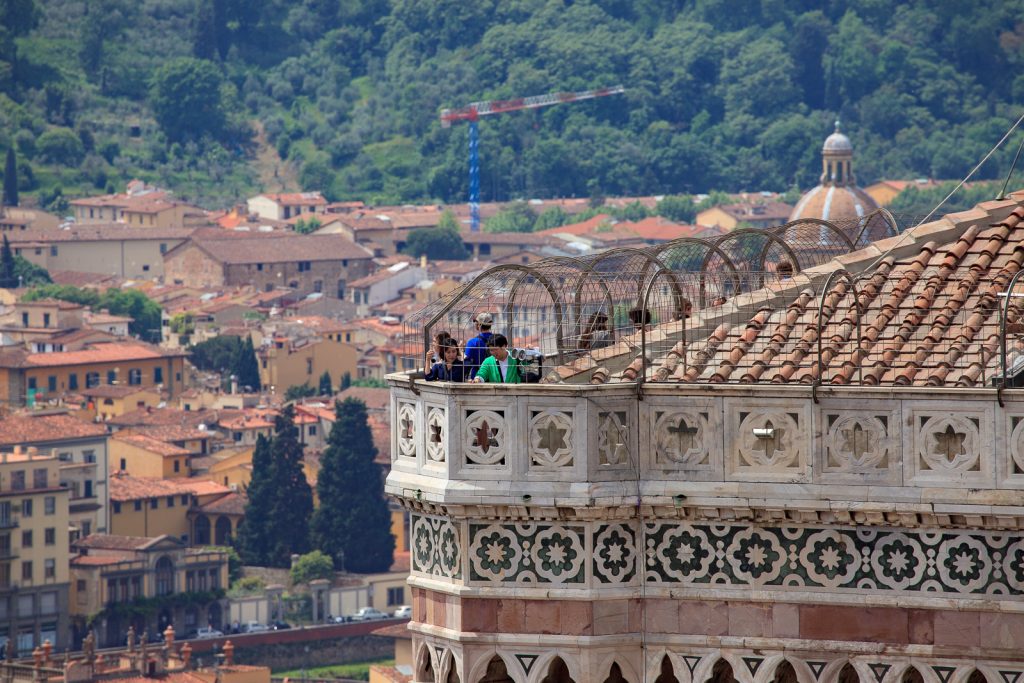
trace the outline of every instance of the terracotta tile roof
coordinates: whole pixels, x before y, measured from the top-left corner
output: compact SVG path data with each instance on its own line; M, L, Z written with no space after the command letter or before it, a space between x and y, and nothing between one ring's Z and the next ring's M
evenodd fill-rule
M83 389L80 393L84 396L88 397L105 398L121 398L142 392L157 393L156 389L152 387L147 387L127 385L100 385L96 387Z
M216 435L207 430L200 429L196 426L184 424L163 424L161 425L145 425L138 427L132 431L151 438L166 442L179 442L211 439Z
M52 243L98 241L122 241L186 240L194 232L193 228L170 227L166 228L152 227L141 229L137 227L129 227L122 224L101 224L75 225L67 229L43 230L35 230L21 234L13 234L8 238L11 246L22 247L28 244L39 244L43 245Z
M198 496L215 495L219 494L221 495L231 493L231 488L207 479L182 477L166 480L173 484L185 489Z
M190 452L173 444L143 434L139 434L123 432L119 432L111 438L117 440L165 457L176 457L187 456Z
M303 192L301 193L265 193L259 196L265 197L283 205L298 205L302 206L321 205L327 206L328 201L318 192Z
M114 550L138 550L147 547L159 538L114 535L110 534L92 534L75 542L74 546L81 549Z
M77 439L106 437L107 429L104 425L81 420L66 414L28 415L12 415L0 420L0 447L38 443L75 440Z
M109 477L109 495L111 501L121 502L192 493L191 489L182 485L175 480L155 478L134 477L122 472L118 472Z
M1009 201L994 202L920 226L898 238L891 238L790 278L783 278L761 291L744 294L720 306L698 310L688 321L688 340L682 339L680 322L657 325L648 338L659 339L663 347L649 368L649 381L721 383L810 383L930 387L980 387L1001 375L1001 310L1008 281L1024 267L1024 193L1015 193ZM1008 366L1024 355L1024 307L1010 298L1007 341ZM620 375L602 370L600 382L615 376L630 381L642 368L639 357ZM825 279L842 267L860 275L852 285L846 278ZM571 375L594 368L600 359L596 358L566 371ZM619 351L602 349L604 359Z
M223 496L200 507L198 511L208 514L244 515L246 506L248 501L244 494L236 492L232 492Z
M49 271L54 284L80 287L106 285L103 289L116 286L119 281L115 276L95 273L65 270Z
M229 239L192 239L193 243L215 260L221 263L232 265L256 263L280 263L298 261L326 261L342 259L359 260L372 258L372 253L363 247L354 243L342 235L302 235L290 234L286 237L275 238L271 249L264 236Z
M385 388L367 387L348 387L337 395L338 401L343 401L348 398L354 398L360 400L367 405L368 410L387 410L389 405L390 398L390 394L389 390Z
M125 558L113 556L94 556L80 555L71 560L71 566L104 566L113 564L117 564L123 561Z
M50 367L161 359L167 357L187 355L182 352L167 351L139 341L126 341L122 342L104 342L96 343L82 350L44 353L29 353L22 349L7 349L0 352L0 367L17 368Z
M216 423L219 413L213 410L206 410L186 411L174 408L142 408L112 418L108 421L109 425L117 427L133 427L171 425L197 427L201 424L211 425Z
M409 630L407 622L400 624L393 624L375 629L371 632L371 635L385 637L405 639L412 639L412 634Z

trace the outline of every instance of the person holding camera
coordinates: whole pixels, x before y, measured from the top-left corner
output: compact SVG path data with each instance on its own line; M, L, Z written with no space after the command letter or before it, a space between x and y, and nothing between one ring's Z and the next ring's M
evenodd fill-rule
M482 312L475 316L474 322L478 333L466 343L464 361L469 378L473 379L487 357L493 335L491 329L493 322L493 316L486 312Z
M477 383L494 383L517 384L522 382L519 370L519 361L508 353L508 340L504 335L494 334L488 341L488 349L491 355L485 359L477 372L473 381Z

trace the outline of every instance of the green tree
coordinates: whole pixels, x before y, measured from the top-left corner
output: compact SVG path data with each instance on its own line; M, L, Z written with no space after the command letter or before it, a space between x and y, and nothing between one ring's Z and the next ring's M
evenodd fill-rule
M259 373L259 364L251 337L247 336L244 341L237 345L236 349L231 359L231 374L235 375L240 387L250 387L254 390L259 391L261 387L261 381Z
M317 488L320 505L313 517L312 530L316 545L332 557L336 567L349 571L366 573L386 571L393 562L394 539L390 531L390 515L384 494L381 470L374 460L377 454L367 419L366 405L361 401L351 398L335 403L335 421L328 439L328 445L322 456Z
M6 155L3 188L2 201L0 205L5 206L19 206L17 165L15 152L13 146L8 148Z
M0 250L0 287L7 288L18 287L17 275L15 271L16 267L15 257L9 243L8 236L4 234L3 239L2 250Z
M328 396L333 395L332 380L329 372L325 370L319 380L319 385L317 395L322 396Z
M236 546L244 563L251 566L272 566L272 556L276 526L272 517L275 505L276 485L276 469L270 441L262 435L258 435L252 458L252 475L246 488L247 502L245 508L245 516L239 526L236 541Z
M304 554L310 550L310 519L313 513L313 494L303 469L303 447L299 440L299 433L294 423L294 407L286 406L275 419L275 434L270 446L274 463L274 480L275 492L271 515L275 535L270 558L272 566L287 567L293 554Z
M657 203L656 208L657 214L663 217L676 222L687 224L692 223L696 215L696 206L690 196L686 195L673 195L665 197Z
M193 20L192 53L195 58L213 61L219 56L217 41L217 30L215 12L213 0L196 0Z
M484 224L484 231L493 233L514 232L531 232L536 221L537 217L527 203L522 201L513 203L500 211Z
M244 345L240 337L232 335L220 335L190 347L191 361L199 370L225 373L239 374L233 369Z
M457 228L439 226L435 228L422 228L411 231L406 241L404 253L417 257L425 255L432 260L464 260L469 257L469 253Z
M350 371L346 371L342 376L341 380L340 389L342 391L348 388L352 385L352 379Z
M314 550L299 557L290 570L290 577L293 584L309 584L312 580L323 579L332 579L334 575L334 564L331 557L319 550Z
M81 140L75 132L69 128L57 127L49 130L40 135L36 142L37 149L42 159L52 163L67 166L77 167L83 160L85 153Z
M284 398L285 401L295 401L299 399L314 396L316 392L316 388L310 386L308 382L301 385L292 385L286 390Z
M554 206L546 209L538 216L533 227L533 231L540 231L562 226L570 222L570 217L560 206Z
M200 138L205 134L217 139L225 133L226 115L221 96L222 77L216 66L209 61L190 58L179 58L169 62L157 70L152 79L150 91L150 102L157 120L170 141L181 141Z

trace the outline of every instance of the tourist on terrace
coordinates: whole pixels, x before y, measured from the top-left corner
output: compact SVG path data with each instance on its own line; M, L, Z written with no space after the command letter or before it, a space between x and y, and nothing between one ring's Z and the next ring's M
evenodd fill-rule
M448 337L440 348L441 361L433 364L425 373L425 380L430 381L437 381L460 382L466 381L467 377L464 364L460 358L459 347L457 340Z
M509 342L502 334L491 336L488 345L488 349L491 355L484 360L473 381L477 383L498 383L517 384L522 382L520 375L518 361L510 355L507 348Z
M475 378L477 372L488 356L488 349L492 335L491 330L493 319L492 314L485 312L481 312L475 318L475 324L478 334L466 343L465 352L465 364L469 379Z

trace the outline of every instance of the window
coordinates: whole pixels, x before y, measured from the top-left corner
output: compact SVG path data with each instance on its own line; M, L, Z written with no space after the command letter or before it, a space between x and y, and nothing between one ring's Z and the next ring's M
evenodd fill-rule
M103 405L106 406L114 406L114 402L112 398L107 398L103 400Z
M159 384L163 382L163 369L157 366L154 370L154 383Z
M68 379L68 384L69 390L78 390L78 378L76 373L70 373Z
M142 381L142 373L141 369L130 369L129 372L129 385L141 385Z
M144 264L142 269L144 272L148 272L150 270L150 266L148 264Z
M11 488L14 490L25 490L25 472L21 470L18 470L11 473Z
M50 527L45 529L44 534L44 545L50 546L55 545L55 533L56 531L54 527Z
M181 505L185 506L188 505L188 495L181 495L180 498Z
M22 580L31 582L33 577L33 570L32 561L23 561L21 567L22 565ZM31 598L31 596L20 596L23 597L27 597Z
M491 244L479 244L479 255L483 256L491 254Z
M33 469L33 488L46 488L48 484L48 472L46 468Z
M56 563L55 559L44 559L44 578L48 579L52 579L56 577Z
M134 511L141 511L142 509L142 502L141 500L137 500L135 501L134 502Z
M91 450L82 450L83 458L84 462L92 464L96 463L96 458L95 451L90 449Z
M94 496L93 489L93 481L91 480L84 481L84 486L83 497L90 498Z
M154 498L150 500L150 509L158 509L158 498Z
M56 496L47 496L44 500L44 515L54 515L56 512Z
M86 384L86 388L94 388L100 386L100 376L98 372L90 372L85 375Z
M27 384L30 391L37 389L37 381L35 377L29 377Z
M30 322L29 313L23 311L22 316L22 324L25 328L30 326Z
M120 462L120 470L123 471L127 471L126 463L126 459L121 457Z
M23 517L32 517L33 511L33 502L31 499L27 499L22 502L21 513Z
M58 460L62 462L71 462L73 457L71 452L60 452L58 455Z
M33 530L23 530L22 533L21 548L29 548L33 547Z
M107 370L106 381L108 385L112 385L116 383L117 379L117 372L114 370Z
M396 587L394 588L388 588L387 593L387 606L395 606L404 604L404 588L400 587Z
M81 523L81 533L83 537L91 535L91 521L83 520Z
M307 358L306 361L306 370L307 374L312 374L313 372L313 362L312 358Z
M107 579L107 594L108 602L112 603L117 601L117 579Z
M173 463L173 469L175 473L179 473L180 471L180 460L176 459L175 459ZM173 496L172 499L173 501Z
M316 436L317 434L317 428L315 425L311 425L308 432L309 436Z
M47 313L44 313L43 317L44 323L44 327L48 328L49 327L50 327L51 318L51 314Z
M160 253L161 254L166 254L167 250L167 244L165 243L160 243L159 247Z
M234 442L239 442L242 440L243 436L242 432L237 432L237 431L232 434Z
M258 263L256 267L259 272L263 271L264 267L264 264L262 263Z
M175 506L175 497L173 496L168 496L167 499L167 508L171 508ZM177 461L175 461L176 463L177 465Z
M156 591L157 595L167 595L173 592L174 588L174 567L173 563L168 557L164 556L158 560L155 567L156 579Z
M321 293L323 290L323 281L321 280L315 280L314 283L314 291L317 293Z
M307 272L311 270L311 261L299 261L298 264L298 272Z
M113 502L112 504L113 508L113 512L116 514L120 514L121 512L121 503L119 502Z
M76 583L76 590L80 593L87 591L87 584L85 580L79 579Z

